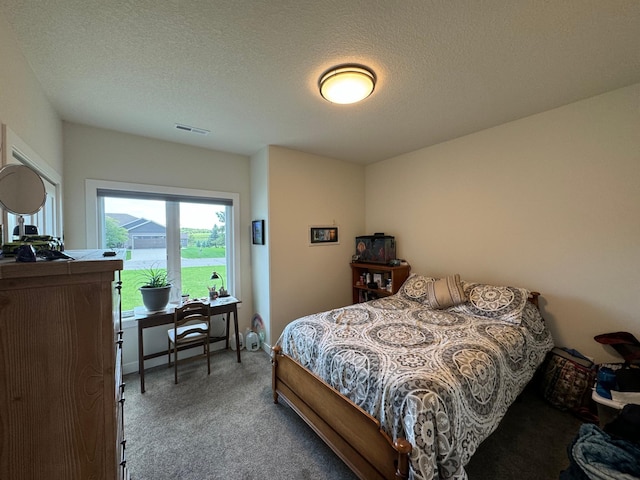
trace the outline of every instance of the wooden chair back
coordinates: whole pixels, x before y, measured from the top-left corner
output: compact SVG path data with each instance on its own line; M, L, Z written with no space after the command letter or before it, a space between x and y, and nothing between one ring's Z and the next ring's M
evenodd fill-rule
M202 302L193 301L176 308L174 314L174 333L175 343L179 344L184 343L189 343L191 339L205 334L209 337L210 329L210 320L209 305ZM201 327L206 323L206 328ZM190 324L193 327L189 328Z
M174 353L174 380L177 385L178 381L178 371L177 371L179 347L190 345L202 345L204 350L202 354L206 356L208 373L210 375L210 304L197 301L193 301L177 307L174 312L174 317L173 328L168 331L168 354L169 366L171 366L171 354Z

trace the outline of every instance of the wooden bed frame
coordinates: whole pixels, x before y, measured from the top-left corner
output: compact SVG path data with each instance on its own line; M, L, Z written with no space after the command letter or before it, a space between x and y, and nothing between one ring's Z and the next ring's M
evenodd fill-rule
M290 357L282 353L281 347L275 346L272 350L272 379L273 399L276 405L281 397L320 437L349 467L361 480L405 480L409 478L409 458L412 448L411 444L405 439L399 439L394 442L380 427L380 422L347 398L343 396L317 376L307 370ZM528 300L538 308L539 292L532 292Z

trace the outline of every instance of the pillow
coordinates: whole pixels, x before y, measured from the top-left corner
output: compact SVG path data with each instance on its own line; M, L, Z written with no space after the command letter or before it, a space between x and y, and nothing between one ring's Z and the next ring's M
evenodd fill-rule
M522 313L526 305L527 299L529 295L529 291L523 288L507 286L497 286L474 283L464 283L463 287L468 299L465 303L451 307L451 311L483 318L502 321L518 325L522 322Z
M433 277L427 277L416 274L411 274L407 280L403 284L399 291L400 294L407 299L415 301L422 302L427 293L427 285L435 280Z
M427 292L425 301L431 308L440 309L451 307L462 303L466 301L465 293L461 284L459 274L455 274L444 278L433 281L427 283Z

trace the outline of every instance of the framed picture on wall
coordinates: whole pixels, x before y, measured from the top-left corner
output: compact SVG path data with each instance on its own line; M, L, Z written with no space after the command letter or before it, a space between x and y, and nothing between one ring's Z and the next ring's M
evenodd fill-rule
M332 244L334 245L339 244L338 230L338 226L311 226L309 233L309 245L323 245Z
M255 245L265 245L264 230L264 220L253 220L252 223L252 243Z

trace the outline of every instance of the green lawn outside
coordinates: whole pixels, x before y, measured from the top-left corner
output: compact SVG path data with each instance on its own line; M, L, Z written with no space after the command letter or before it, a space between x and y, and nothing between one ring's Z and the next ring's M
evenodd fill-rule
M211 274L214 270L224 278L225 287L228 288L227 281L226 266L201 266L197 267L186 267L182 269L182 282L183 286L182 290L183 294L188 294L193 298L197 298L208 297L208 286L214 286L214 281L210 279ZM122 288L121 293L122 311L131 310L135 307L143 305L142 298L139 289L144 283L142 274L144 270L124 270L122 273ZM182 258L224 258L225 254L225 248L204 248L191 247L182 249ZM216 284L217 288L221 287L219 279ZM128 259L131 252L127 252Z
M191 247L183 247L181 250L181 257L189 259L198 258L224 258L227 250L223 247L197 247L193 246Z

